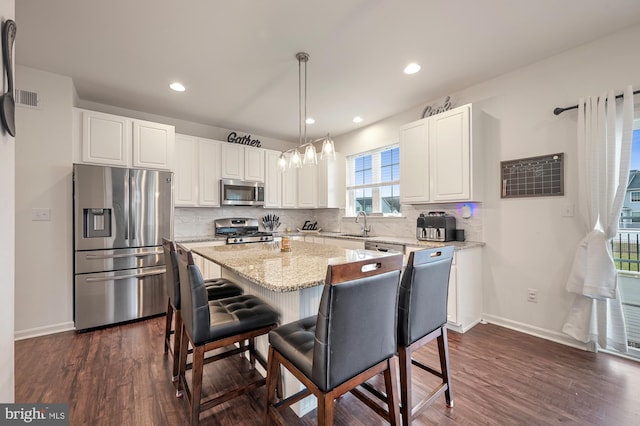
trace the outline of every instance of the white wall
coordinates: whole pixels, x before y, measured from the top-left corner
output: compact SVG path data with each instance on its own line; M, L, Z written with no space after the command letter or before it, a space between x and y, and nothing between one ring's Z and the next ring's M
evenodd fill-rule
M3 307L0 311L0 403L14 403L14 307L13 303L14 297L14 252L15 232L14 228L15 178L15 139L3 130L0 130L0 189L0 236L0 272L0 300L5 302ZM15 17L14 0L0 0L0 15L2 22ZM3 71L2 86L2 94L7 90L7 83ZM0 68L4 69L3 61L0 57ZM16 134L20 133L19 127Z
M636 26L451 95L454 106L470 103L484 111L485 199L481 207L484 221L483 230L486 246L483 250L484 266L484 318L496 323L569 344L578 344L560 332L573 298L563 289L572 264L575 249L581 237L579 229L576 159L576 112L571 111L555 117L552 112L555 107L575 105L580 97L599 94L609 89L621 90L629 83L640 89L640 56L636 54L640 37L640 26ZM565 152L565 196L501 200L499 194L499 165L501 161L558 152ZM356 132L336 138L336 149L346 154L362 151L397 141L399 125L419 119L425 105L439 105L443 99L435 99ZM527 302L527 288L539 289L539 303ZM576 217L562 217L561 212L566 204L576 205Z
M16 306L15 322L16 338L73 329L72 220L71 108L75 92L70 78L20 66L16 68L17 76L17 87L37 92L40 100L39 109L16 107L16 120L20 133L16 147ZM51 221L32 221L32 208L51 208Z

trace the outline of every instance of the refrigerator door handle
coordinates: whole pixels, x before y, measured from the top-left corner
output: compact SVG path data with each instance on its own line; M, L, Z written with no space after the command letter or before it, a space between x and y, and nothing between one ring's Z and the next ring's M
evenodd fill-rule
M88 278L84 281L89 282L104 282L111 281L124 280L134 278L141 278L151 276L165 274L166 270L151 272L145 273L125 275L112 277L104 277Z
M161 251L154 251L156 252L133 253L126 254L106 255L89 255L85 256L85 259L90 260L111 259L120 258L135 257L154 256L161 255L165 254Z

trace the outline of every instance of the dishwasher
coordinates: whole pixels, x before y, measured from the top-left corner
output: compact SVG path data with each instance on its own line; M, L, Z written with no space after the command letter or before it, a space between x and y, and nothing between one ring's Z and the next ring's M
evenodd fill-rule
M384 243L369 241L365 241L364 246L365 250L369 250L376 251L394 253L399 253L404 254L404 244L388 243Z

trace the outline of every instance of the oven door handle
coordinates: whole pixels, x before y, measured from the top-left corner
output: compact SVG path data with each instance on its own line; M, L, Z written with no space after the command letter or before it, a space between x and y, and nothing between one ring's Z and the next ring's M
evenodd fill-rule
M145 273L135 274L131 274L119 276L109 277L102 277L88 278L84 281L89 282L102 282L113 281L124 280L134 278L142 278L150 276L160 275L165 274L166 270L150 272Z

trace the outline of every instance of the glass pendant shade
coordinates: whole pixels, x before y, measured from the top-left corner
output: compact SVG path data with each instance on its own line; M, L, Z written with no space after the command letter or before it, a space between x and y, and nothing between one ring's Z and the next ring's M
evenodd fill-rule
M278 161L278 165L281 171L285 171L287 166L287 163L285 153L281 153L281 154Z
M321 159L324 160L335 160L335 149L333 140L329 137L328 137L324 140L321 153Z
M303 160L303 164L306 165L317 165L317 154L315 148L313 144L309 144L305 149L305 151Z
M295 149L292 154L290 158L289 164L289 168L300 168L302 164L301 157L299 151Z

